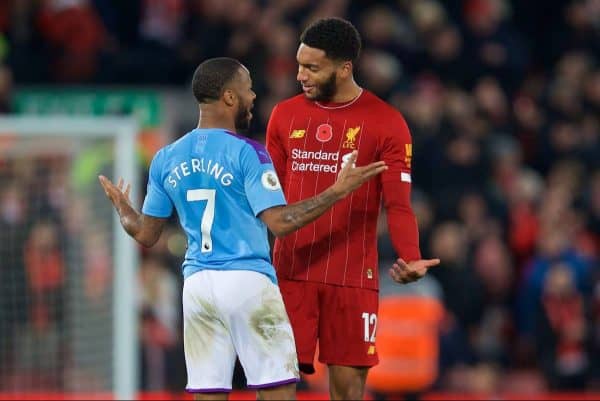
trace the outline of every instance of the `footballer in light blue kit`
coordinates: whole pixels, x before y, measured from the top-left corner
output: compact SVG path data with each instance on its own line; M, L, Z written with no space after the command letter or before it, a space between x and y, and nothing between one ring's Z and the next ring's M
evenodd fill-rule
M99 176L100 182L120 217L120 222L127 233L142 245L149 247L156 243L175 208L188 239L188 247L183 265L184 286L182 295L185 357L188 381L185 390L195 393L194 399L226 399L231 389L236 356L240 359L249 387L257 389L258 399L295 400L299 371L294 338L270 258L267 228L276 236L284 236L313 221L368 180L386 169L385 162L377 162L361 167L355 167L357 153L353 152L346 167L342 167L335 183L316 196L287 205L277 176L267 151L261 144L234 133L236 129L248 128L252 115L250 111L255 97L249 72L239 61L229 58L214 58L201 63L194 74L192 87L199 106L200 115L198 127L157 152L151 163L147 191L141 214L133 207L129 198L130 185L125 186L122 178L116 186L105 176Z
M297 382L298 376L294 339L276 283L275 269L271 264L266 224L256 216L266 208L287 204L269 155L261 144L223 129L195 129L158 152L151 163L147 191L142 211L146 215L162 218L170 217L175 206L181 225L187 234L188 246L183 264L184 286L183 304L184 312L184 342L188 372L188 392L231 390L232 377L223 372L233 372L237 350L248 377L249 388L288 382ZM265 302L275 307L270 312L279 324L266 330L280 330L279 336L288 340L283 343L276 344L261 337L261 331L241 329L232 332L233 343L226 341L229 337L225 327L246 327L247 323L260 318ZM233 314L239 308L248 309L242 314ZM283 371L271 369L278 365L286 367ZM208 345L200 350L195 342ZM222 369L215 369L215 365L222 364ZM230 274L215 274L216 270ZM237 326L235 316L242 322ZM271 352L274 344L278 352ZM213 339L206 338L209 333Z
M144 214L163 218L171 215L174 206L178 213L180 222L188 237L188 247L183 265L183 273L185 278L196 272L207 269L214 270L252 270L265 274L276 284L275 270L271 263L266 224L257 217L260 212L274 206L287 204L270 158L264 146L256 142L223 129L195 129L177 141L160 150L151 163L147 193L142 210Z

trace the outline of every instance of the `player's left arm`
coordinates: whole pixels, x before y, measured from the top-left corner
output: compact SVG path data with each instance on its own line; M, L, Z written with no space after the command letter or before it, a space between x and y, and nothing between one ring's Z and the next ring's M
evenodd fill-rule
M151 216L141 213L135 209L131 203L129 196L130 192L130 184L125 185L122 177L116 185L107 178L100 174L99 180L108 198L110 199L119 215L121 224L127 233L138 242L146 247L150 247L156 243L162 232L168 218L160 218Z
M389 272L394 281L401 283L407 283L417 280L425 275L428 269L440 263L439 259L421 259L417 221L411 206L410 198L412 178L411 174L412 144L411 135L404 119L399 114L387 121L390 125L385 128L389 134L383 139L381 159L388 165L388 170L381 175L384 204L387 215L387 221L391 240L394 247L399 256Z

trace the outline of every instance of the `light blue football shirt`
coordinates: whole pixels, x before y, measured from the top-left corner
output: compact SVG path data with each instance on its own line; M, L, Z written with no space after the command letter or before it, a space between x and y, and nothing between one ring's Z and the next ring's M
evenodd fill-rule
M271 264L266 225L257 217L260 212L268 208L287 204L277 176L266 148L257 142L222 129L194 129L175 142L159 150L151 162L147 191L142 210L145 215L167 219L172 213L174 206L177 211L180 222L187 236L188 246L182 268L184 278L204 269L219 270L250 270L264 273L276 284L275 268Z

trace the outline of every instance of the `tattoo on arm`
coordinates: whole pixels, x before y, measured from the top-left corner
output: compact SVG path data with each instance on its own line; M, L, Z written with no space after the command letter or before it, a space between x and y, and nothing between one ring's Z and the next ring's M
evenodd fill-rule
M312 198L297 202L293 204L285 206L279 209L280 214L279 216L283 224L283 231L288 233L304 226L311 222L320 216L330 207L342 197L340 195L330 188Z

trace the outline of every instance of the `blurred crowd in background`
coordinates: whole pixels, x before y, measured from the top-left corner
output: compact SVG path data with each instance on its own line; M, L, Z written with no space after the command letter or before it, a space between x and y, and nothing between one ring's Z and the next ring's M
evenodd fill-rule
M188 92L193 69L205 58L226 55L240 59L251 71L257 97L251 135L261 141L273 104L298 92L295 56L299 34L308 22L325 15L349 18L362 33L364 49L354 70L358 83L397 107L406 118L413 137L413 205L419 224L423 256L441 258L442 263L419 285L441 300L445 311L439 323L439 374L430 388L453 391L554 390L600 389L600 0L549 0L544 2L496 0L319 0L2 0L0 6L0 112L10 113L12 88L27 84L168 85ZM152 250L145 250L139 274L143 354L143 384L146 389L183 388L184 376L180 332L180 260L185 241L178 230L171 227ZM394 286L386 282L387 268L395 257L384 224L380 224L381 297L407 292L413 286ZM186 126L171 133L173 139L193 127ZM10 187L2 189L2 200L13 196ZM1 218L5 219L10 204L3 200Z

